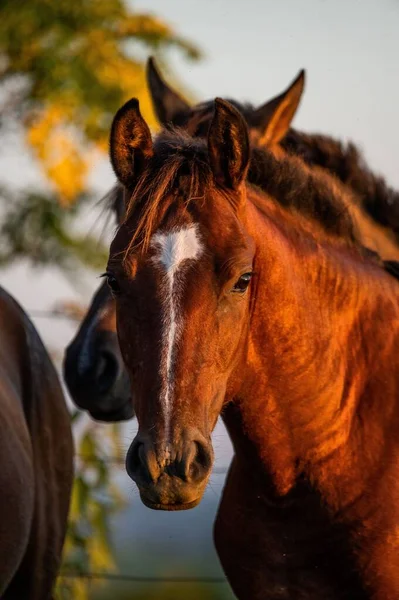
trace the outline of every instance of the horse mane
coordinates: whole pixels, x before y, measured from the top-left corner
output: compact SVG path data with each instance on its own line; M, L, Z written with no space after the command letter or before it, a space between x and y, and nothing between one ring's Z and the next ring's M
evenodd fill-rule
M389 260L385 261L383 261L383 266L386 272L387 272L391 275L396 279L399 280L399 261Z
M147 247L153 233L173 200L173 192L181 175L184 175L184 195L186 199L186 205L193 201L203 200L207 191L213 184L213 177L208 158L207 144L203 139L190 137L187 133L179 129L163 130L154 141L154 154L136 186L127 208L125 222L129 220L138 205L142 207L127 253L137 241ZM301 214L310 220L317 223L322 231L349 244L360 244L343 190L331 177L320 170L309 169L301 159L295 156L288 156L278 159L269 151L253 149L249 181L249 185L262 183L261 190L284 208Z
M315 134L307 134L290 128L281 145L288 153L298 155L309 165L317 165L331 172L342 182L351 188L356 194L355 200L375 222L391 229L395 234L399 243L399 192L388 186L383 177L375 174L369 169L358 147L350 142L345 144L331 137Z
M359 148L351 142L346 144L329 136L314 134L308 134L291 128L281 142L281 146L288 154L299 156L310 166L318 166L324 168L334 175L354 192L353 200L376 222L392 230L395 234L399 244L399 192L388 186L383 177L375 174L369 169ZM214 101L206 101L193 107L189 117L182 115L180 124L192 135L206 137L214 110ZM251 126L258 126L254 121L255 107L250 103L241 103L232 99L227 99L234 107L238 109ZM252 180L250 171L248 179Z
M325 232L352 244L361 245L349 207L350 192L337 181L327 173L317 168L310 169L299 156L292 155L277 159L272 153L265 150L253 148L248 179L253 184L258 186L282 206L301 214L311 220L318 223Z

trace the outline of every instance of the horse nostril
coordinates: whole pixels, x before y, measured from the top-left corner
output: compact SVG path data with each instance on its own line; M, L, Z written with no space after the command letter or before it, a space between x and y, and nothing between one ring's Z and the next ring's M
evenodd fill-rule
M102 351L99 355L95 375L97 384L99 391L103 393L112 388L119 374L119 364L117 358L111 353L107 351Z
M197 441L193 442L194 446L194 455L192 460L189 466L189 479L193 481L204 478L210 470L212 465L212 453L209 449L204 443Z
M129 472L134 473L138 472L141 468L143 463L143 458L144 444L141 442L136 442L132 447L129 453Z
M134 440L126 456L126 469L128 474L134 481L146 484L153 483L160 476L160 471L154 452L150 450L147 450L145 444L139 440Z

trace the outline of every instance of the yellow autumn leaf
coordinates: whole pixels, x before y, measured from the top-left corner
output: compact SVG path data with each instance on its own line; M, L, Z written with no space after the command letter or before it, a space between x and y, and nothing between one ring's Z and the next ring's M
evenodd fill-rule
M58 192L61 204L67 205L73 202L76 198L86 187L86 179L91 162L89 152L83 150L77 139L77 135L69 125L67 119L70 115L70 106L49 104L36 117L32 119L27 131L27 139L39 160L46 176L51 182Z

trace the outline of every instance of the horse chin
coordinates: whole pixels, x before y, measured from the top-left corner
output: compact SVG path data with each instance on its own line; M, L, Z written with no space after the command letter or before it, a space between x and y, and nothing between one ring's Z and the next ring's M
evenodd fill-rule
M138 485L141 500L145 506L153 510L172 511L179 511L192 509L198 505L202 499L204 491L204 487L190 486L191 490L184 486L174 490L168 489L160 489L155 486L146 487ZM164 479L161 476L160 480Z
M196 507L200 503L202 499L202 495L194 500L187 503L155 503L145 498L145 497L141 492L140 494L141 500L145 506L153 510L166 511L179 511L188 510Z

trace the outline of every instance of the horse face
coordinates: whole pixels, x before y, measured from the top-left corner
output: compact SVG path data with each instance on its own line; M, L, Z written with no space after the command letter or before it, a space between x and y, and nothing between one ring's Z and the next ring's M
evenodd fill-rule
M117 326L121 351L130 376L139 431L129 450L126 461L128 473L138 485L143 503L152 508L170 510L191 508L200 501L210 474L213 460L211 434L224 403L228 399L230 383L244 353L249 325L250 289L254 251L251 240L246 236L240 217L243 210L243 183L248 162L248 137L244 121L237 111L222 102L209 136L209 164L193 159L193 165L168 145L168 136L152 151L149 134L135 102L124 107L115 119L111 140L111 157L117 174L126 185L134 185L135 175L128 169L129 161L124 161L126 148L130 148L137 166L146 163L144 178L137 183L133 207L112 243L108 268L108 281L116 300ZM140 246L132 245L132 232L142 230L147 241ZM203 203L187 203L203 186ZM164 194L164 186L168 176L174 189ZM184 173L180 178L175 167L181 158ZM193 180L200 182L197 190L193 186ZM201 179L206 179L208 185L202 185ZM151 226L151 213L156 220Z
M138 484L144 502L151 507L185 508L199 501L211 469L213 454L210 436L225 401L228 382L244 350L249 318L249 291L253 254L232 214L230 219L226 215L223 225L198 223L193 218L181 220L170 219L152 234L148 252L139 257L131 256L122 272L113 267L113 275L119 286L116 292L118 330L121 350L131 378L135 409L139 424L139 432L129 451L127 462L128 473ZM120 231L110 253L116 253L125 232ZM228 240L224 230L227 226L230 231Z
M121 356L116 331L115 303L105 281L95 295L90 308L75 337L67 348L64 363L64 378L73 401L80 408L88 411L95 420L111 422L127 420L134 416L129 386L129 380Z

